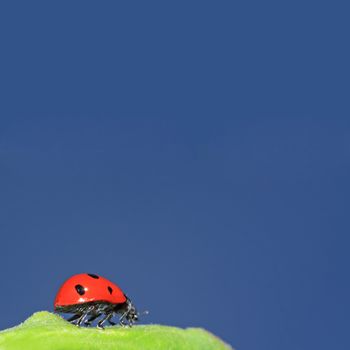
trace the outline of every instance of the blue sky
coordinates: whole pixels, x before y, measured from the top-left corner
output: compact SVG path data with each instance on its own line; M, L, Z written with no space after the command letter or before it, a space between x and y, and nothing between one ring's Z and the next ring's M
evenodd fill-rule
M84 271L102 274L120 284L131 296L138 307L152 311L144 322L206 327L239 348L303 348L316 346L322 349L331 346L334 338L341 339L347 319L346 312L349 282L346 278L347 270L349 169L349 123L340 121L316 121L312 118L276 117L253 118L219 119L145 117L141 115L103 118L93 116L77 117L73 116L13 118L2 124L1 139L1 225L3 253L0 258L3 276L12 288L3 288L2 297L9 301L3 305L2 328L16 324L35 311L43 309L52 310L52 303L59 284L72 274Z
M56 291L66 277L84 271L103 275L121 286L140 309L151 310L144 322L205 327L240 349L348 349L349 280L348 275L349 220L350 124L344 98L348 91L346 81L348 54L344 46L345 10L324 5L274 3L237 5L230 3L191 2L171 4L161 2L117 4L110 2L99 4L87 1L55 4L43 2L2 4L0 25L2 29L0 132L0 190L1 274L5 281L0 296L5 300L0 328L16 325L37 310L51 310Z

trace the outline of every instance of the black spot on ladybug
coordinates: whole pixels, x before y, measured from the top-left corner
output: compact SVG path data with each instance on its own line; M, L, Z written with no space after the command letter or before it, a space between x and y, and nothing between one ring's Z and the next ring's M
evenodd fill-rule
M90 274L90 273L87 275L95 279L99 279L99 276L98 276L94 274Z
M75 288L78 294L80 295L84 295L85 293L85 289L82 285L78 284L74 286L76 287Z
M113 289L109 286L108 286L108 290L111 295L113 291Z

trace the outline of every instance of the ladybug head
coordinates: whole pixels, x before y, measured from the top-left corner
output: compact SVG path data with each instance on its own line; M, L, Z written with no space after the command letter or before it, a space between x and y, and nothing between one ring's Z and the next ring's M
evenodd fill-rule
M139 312L138 314L137 310L130 299L125 295L126 299L125 303L116 305L114 311L116 313L121 313L122 315L121 319L120 319L122 326L127 324L130 326L134 325L132 324L138 321ZM128 322L125 324L124 319Z
M128 310L126 316L126 318L131 324L138 321L138 315L139 315L135 307L132 303L130 299L127 299Z

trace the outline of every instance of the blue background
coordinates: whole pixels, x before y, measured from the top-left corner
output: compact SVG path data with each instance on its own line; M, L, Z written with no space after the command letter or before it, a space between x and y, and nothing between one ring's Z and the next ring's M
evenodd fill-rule
M349 95L347 34L348 24L346 5L305 2L285 4L280 2L235 4L231 2L127 2L63 2L59 4L44 2L0 4L1 53L0 194L1 270L2 328L17 324L37 310L51 310L56 291L66 277L84 271L104 275L119 284L132 298L139 309L151 310L143 322L205 327L239 349L349 349L349 226L350 125L346 99Z

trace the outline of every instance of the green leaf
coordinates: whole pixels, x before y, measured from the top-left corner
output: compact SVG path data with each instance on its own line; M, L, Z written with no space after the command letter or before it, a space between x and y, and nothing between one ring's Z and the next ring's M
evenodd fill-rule
M131 328L113 327L108 327L104 330L93 328L78 327L69 323L57 315L45 311L35 313L23 323L17 326L0 332L0 350L137 350L228 350L232 348L224 343L218 338L203 329L197 328L179 329L181 328L157 325L139 325Z

